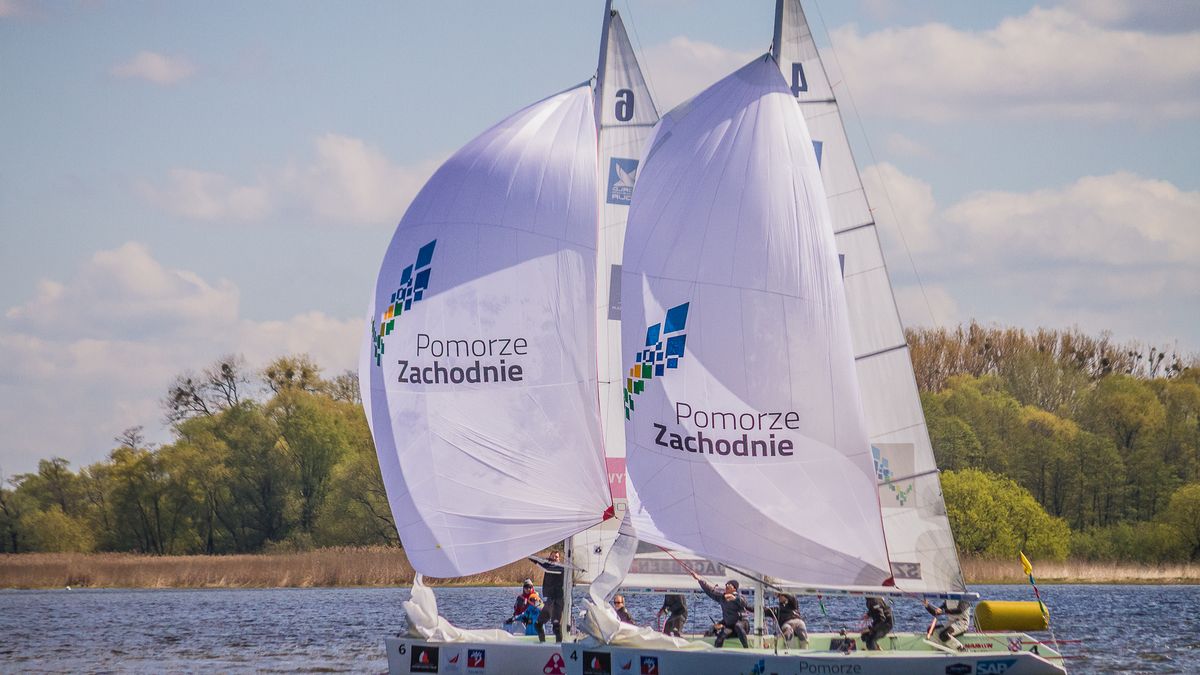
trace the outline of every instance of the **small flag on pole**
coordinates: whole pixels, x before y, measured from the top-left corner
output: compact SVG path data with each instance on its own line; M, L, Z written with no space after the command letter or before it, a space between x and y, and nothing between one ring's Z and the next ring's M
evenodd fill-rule
M1031 563L1022 551L1019 551L1020 561L1022 565L1024 573L1028 576L1029 581L1033 589L1038 602L1039 608L1046 620L1047 624L1049 623L1049 615L1043 603L1033 575L1033 571Z

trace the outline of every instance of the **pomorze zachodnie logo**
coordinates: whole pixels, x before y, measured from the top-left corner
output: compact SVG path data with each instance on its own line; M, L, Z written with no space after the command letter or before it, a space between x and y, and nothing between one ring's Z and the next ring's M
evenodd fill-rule
M656 377L663 377L667 369L677 368L679 358L684 356L686 340L685 329L689 303L684 303L668 310L664 322L650 325L647 330L645 345L635 356L635 365L630 369L624 392L625 419L629 420L635 407L633 396L643 393L646 382Z
M413 303L422 300L424 293L428 288L430 278L432 258L437 240L435 239L420 248L415 263L406 267L401 275L399 288L390 295L389 305L382 311L378 324L372 319L372 330L375 362L377 366L381 366L382 356L385 349L384 338L392 333L396 320L412 308Z

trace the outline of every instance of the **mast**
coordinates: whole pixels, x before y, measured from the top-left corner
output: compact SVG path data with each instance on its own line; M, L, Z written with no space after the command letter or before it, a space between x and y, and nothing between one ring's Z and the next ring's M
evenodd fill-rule
M625 459L622 367L620 349L620 273L625 230L633 189L638 175L643 147L659 117L621 17L608 0L605 5L594 93L598 154L597 164L599 225L597 234L596 283L594 318L597 327L598 391L607 472L614 510L614 518L576 536L573 542L573 552L577 560L576 583L589 583L602 568L607 552L615 540L625 508Z
M878 238L877 229L844 128L837 99L818 52L800 0L777 0L772 53L807 123L827 194L838 253L842 256L845 293L849 307L855 359L879 488L880 507L896 586L910 592L961 593L966 590L947 516L907 345Z

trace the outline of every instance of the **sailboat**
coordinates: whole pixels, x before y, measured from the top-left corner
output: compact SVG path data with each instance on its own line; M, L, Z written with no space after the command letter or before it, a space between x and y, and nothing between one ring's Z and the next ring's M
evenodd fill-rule
M684 570L716 575L732 569L754 583L759 607L766 587L829 593L970 597L962 581L886 272L837 110L797 1L777 5L775 48L658 120L618 15L607 6L597 78L521 110L465 146L434 175L406 213L385 256L369 312L370 337L359 366L363 396L400 535L417 572L445 578L491 569L567 538L573 577L591 582L586 640L559 645L530 643L497 631L463 631L438 615L432 593L418 578L407 603L410 634L385 641L392 672L476 672L609 673L637 664L654 672L955 672L1060 673L1053 651L1017 632L972 636L964 653L954 652L914 634L896 634L879 654L829 652L832 636L812 635L808 651L780 652L769 636L756 635L750 650L726 650L613 623L605 600L622 584L658 590L694 587ZM842 198L852 173L862 208Z

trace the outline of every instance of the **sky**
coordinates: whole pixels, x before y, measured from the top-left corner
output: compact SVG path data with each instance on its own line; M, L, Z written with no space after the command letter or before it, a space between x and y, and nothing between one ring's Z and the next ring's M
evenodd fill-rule
M486 128L529 103L588 79L595 71L603 3L598 0L478 2L145 2L0 0L0 477L36 470L37 460L59 455L79 467L105 458L121 430L142 424L151 442L170 442L161 401L172 379L233 352L255 370L280 355L307 353L331 375L354 367L362 333L359 319L392 232L412 197L442 160ZM877 0L806 2L805 7L839 98L877 221L905 325L952 327L969 320L1028 328L1071 328L1198 354L1200 338L1200 3L1183 0L1067 0L1045 3ZM616 0L662 112L767 50L772 34L773 0Z

